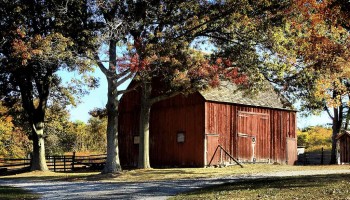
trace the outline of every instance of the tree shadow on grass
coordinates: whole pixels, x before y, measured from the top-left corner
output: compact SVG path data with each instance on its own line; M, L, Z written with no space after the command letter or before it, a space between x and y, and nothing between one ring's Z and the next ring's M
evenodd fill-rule
M307 176L287 177L283 177L261 178L249 180L239 180L219 185L207 187L184 194L185 195L210 195L214 194L237 193L247 193L247 191L253 191L257 193L263 193L269 191L274 191L270 193L282 193L288 191L288 194L304 195L302 193L324 193L321 195L325 195L334 193L334 188L338 188L347 187L350 183L350 174L331 174L329 175L311 175ZM345 190L346 194L350 191ZM329 187L331 183L333 187ZM314 194L319 195L321 194Z

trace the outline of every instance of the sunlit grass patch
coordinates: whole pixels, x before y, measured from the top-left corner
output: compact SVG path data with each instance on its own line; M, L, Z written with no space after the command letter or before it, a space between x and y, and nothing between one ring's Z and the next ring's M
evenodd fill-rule
M91 176L100 180L105 181L114 181L118 182L120 181L124 182L145 181L170 180L182 179L205 178L209 178L229 176L250 175L262 173L270 173L288 171L316 170L350 170L350 166L346 165L340 166L333 165L313 166L297 166L283 165L261 164L247 164L242 168L238 166L234 166L219 168L180 168L158 169L136 170L125 171L119 175L114 177L105 177L97 175L98 176Z
M84 179L87 177L94 175L99 174L99 172L82 172L76 173L70 172L66 173L47 171L33 171L31 172L27 172L13 175L5 176L1 176L0 178L3 179L27 179L35 181L41 181L45 180L52 181L58 180L56 181L72 181Z
M223 185L206 188L173 197L172 199L350 199L350 190L349 186L350 182L350 174L334 174L332 175L302 176L283 178L269 178L245 181L225 184Z
M178 168L156 169L147 169L125 170L117 174L102 174L99 172L69 172L65 173L61 172L56 173L54 172L30 172L8 176L2 176L0 178L19 179L28 179L36 181L47 180L82 181L95 181L118 182L139 182L148 181L171 180L182 179L205 178L209 178L229 176L238 176L242 175L247 176L262 173L269 173L289 171L316 170L350 170L350 165L334 165L312 166L295 166L283 165L261 164L247 164L242 168L236 165L228 167L218 168Z

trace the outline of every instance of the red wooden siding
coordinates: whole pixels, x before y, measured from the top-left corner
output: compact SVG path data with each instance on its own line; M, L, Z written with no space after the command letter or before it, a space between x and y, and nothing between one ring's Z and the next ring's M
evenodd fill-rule
M203 166L207 165L214 154L215 150L219 144L234 157L244 161L269 162L273 162L293 164L296 160L296 112L292 111L248 106L229 103L222 103L206 101L201 94L195 93L186 97L179 95L170 99L154 104L151 109L150 130L150 159L152 167L163 166ZM139 96L137 91L124 94L119 107L119 134L120 158L123 166L137 166L138 150L138 144L134 144L134 137L138 136L139 114ZM220 154L219 150L213 160L213 164L223 161L226 162L230 160L228 156ZM177 142L178 133L184 134L184 142Z
M206 144L205 142L206 156L207 162L209 165L210 161L212 163L217 163L221 160L220 159L219 149L217 149L219 144L219 135L217 134L207 134L206 137Z
M340 163L350 163L350 136L346 134L343 135L343 136L338 139L339 144L340 158Z
M286 163L290 165L294 165L296 163L297 159L297 142L296 138L287 138L287 154Z
M121 163L123 167L136 167L138 160L138 144L134 144L134 137L139 135L139 113L140 107L138 101L140 97L136 91L125 94L121 100L119 108L118 125L118 136L120 159Z
M269 115L264 113L257 113L241 111L238 111L238 118L237 137L236 135L237 141L237 158L242 161L253 162L269 162L270 156L270 148L271 144L270 135L270 130Z
M189 97L179 96L157 103L153 106L151 112L150 133L151 131L151 148L150 157L151 165L156 166L204 166L204 100L198 93L187 96ZM185 137L184 142L177 142L177 133L184 133Z
M150 162L152 167L163 166L204 166L204 98L197 93L188 96L187 98L179 95L173 98L154 104L151 109L150 128ZM139 97L136 92L132 92L123 96L120 106L119 123L119 133L120 155L122 166L137 167L138 145L133 143L133 137L138 135L139 113L139 105L138 103ZM177 133L184 133L185 138L185 142L177 142Z
M233 107L228 104L223 104L205 102L205 132L206 136L213 135L219 135L218 142L220 145L232 155L232 152L235 145L232 135L233 127L232 125L235 120L232 116L233 111ZM206 164L209 164L211 157L212 157L217 146L217 144L211 144L209 140L206 141L207 147L206 153L207 157ZM213 162L216 165L215 161L219 159L218 158L219 152L217 152L217 156ZM230 157L224 156L225 161Z
M263 162L294 163L297 157L296 152L296 146L289 145L290 150L287 151L287 138L296 138L296 118L294 111L290 111L264 108L224 103L212 102L206 102L205 109L206 109L205 124L205 134L219 134L219 144L223 146L231 155L243 161L253 161L254 157L256 162ZM229 158L225 156L223 161L229 161ZM209 148L207 154L213 154ZM253 138L255 136L255 143L254 145ZM206 164L208 164L208 159Z

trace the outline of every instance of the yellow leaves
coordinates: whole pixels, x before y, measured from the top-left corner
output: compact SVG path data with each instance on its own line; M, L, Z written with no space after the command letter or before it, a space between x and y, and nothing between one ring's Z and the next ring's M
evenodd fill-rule
M164 36L164 33L159 31L156 33L156 37L160 38Z
M177 58L173 57L171 59L171 63L174 65L181 65L181 63Z
M188 84L190 84L190 77L189 79L187 71L179 71L177 68L174 73L174 77L172 81L172 85L175 86L184 86Z
M38 34L34 36L34 41L37 42L41 41L42 39L41 35Z
M321 148L329 149L331 148L331 144L332 130L329 128L325 128L320 126L316 126L314 127L310 127L306 130L302 131L298 131L298 146L300 141L301 145L303 145L307 147L307 151L315 151L323 149ZM300 140L299 139L300 136Z
M315 84L315 86L314 97L319 101L325 101L328 107L332 108L337 107L339 107L342 103L347 98L350 93L347 88L346 84L344 84L345 79L340 77L342 76L341 75L334 73L328 73L320 76L317 80Z
M5 106L4 107L0 101L0 156L9 157L9 156L14 157L22 157L26 155L26 150L28 150L24 148L27 143L28 145L28 138L20 128L15 128L13 122L13 118L7 114L8 110Z
M12 122L12 117L6 115L7 109L7 108L2 105L0 101L0 139L6 136L7 135L11 135L12 131L12 130L14 127L13 123Z
M339 71L339 77L344 78L350 78L350 57L345 58L343 57L339 57L339 56L334 59L333 64L336 70Z
M15 12L20 13L21 13L22 9L22 7L21 6L17 6L14 10Z
M317 14L312 14L310 17L311 24L314 26L319 24L323 22L323 18L320 13L315 13Z
M34 49L33 51L32 49L32 53L35 55L43 55L43 50L38 49Z
M21 38L23 39L26 35L25 31L19 28L15 30L17 31L16 32L20 37Z

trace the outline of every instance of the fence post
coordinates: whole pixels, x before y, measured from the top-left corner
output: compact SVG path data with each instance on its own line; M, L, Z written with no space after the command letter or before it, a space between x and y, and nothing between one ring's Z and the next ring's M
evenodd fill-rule
M56 172L56 156L53 156L54 166L54 172Z
M66 172L66 156L63 156L64 168L64 172Z
M71 162L72 167L72 171L74 171L74 170L75 156L76 152L73 152L72 159L72 164Z
M324 148L322 146L321 159L321 165L325 164L324 163Z
M32 168L33 160L33 153L32 152L29 154L30 158L30 170Z

